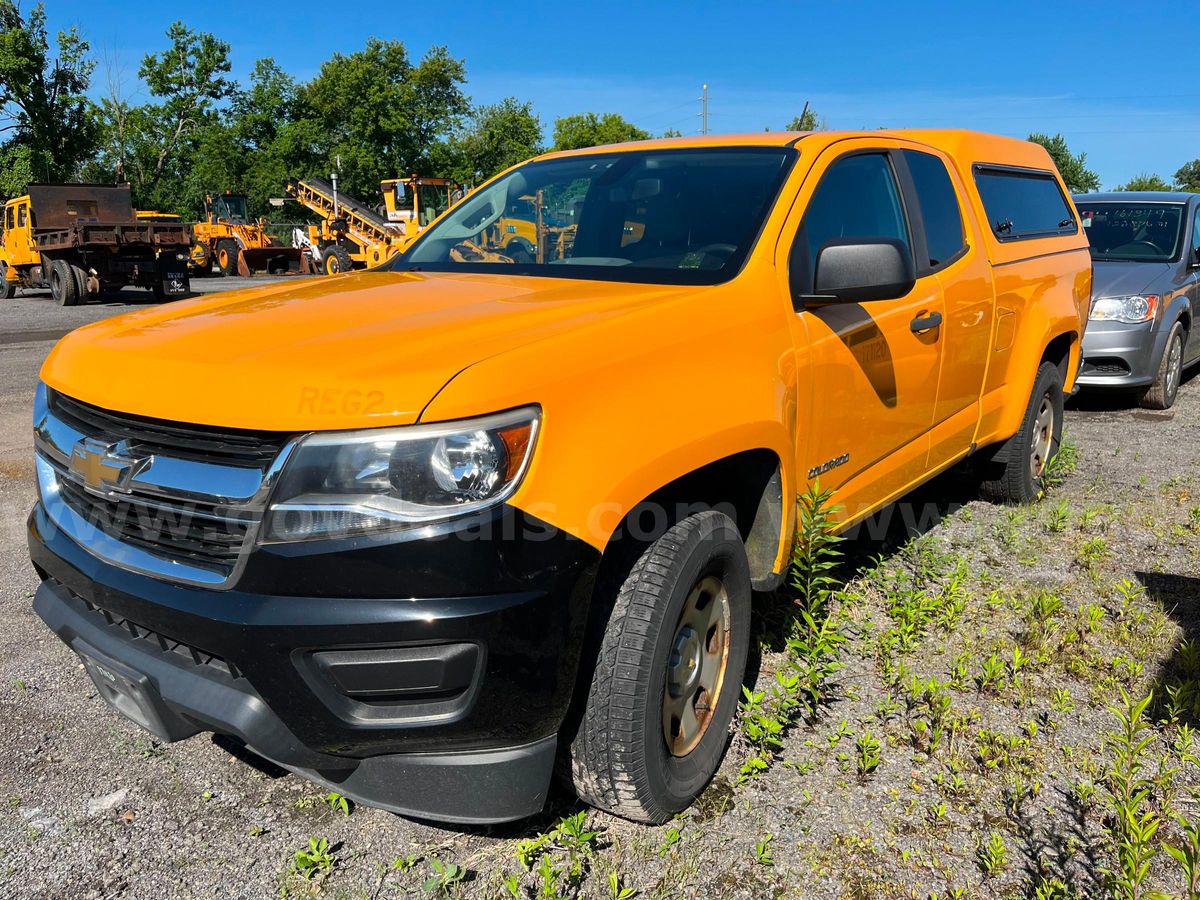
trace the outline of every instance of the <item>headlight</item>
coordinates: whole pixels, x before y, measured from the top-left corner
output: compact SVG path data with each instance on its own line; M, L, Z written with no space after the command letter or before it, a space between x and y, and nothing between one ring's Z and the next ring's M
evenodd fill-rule
M1154 318L1159 304L1159 296L1152 294L1096 298L1093 302L1089 318L1093 321L1113 321L1131 324L1146 322Z
M392 531L475 512L502 502L517 489L531 455L541 414L537 408L529 407L471 420L350 432L318 433L303 439L290 456L271 498L262 538L264 542L300 541Z

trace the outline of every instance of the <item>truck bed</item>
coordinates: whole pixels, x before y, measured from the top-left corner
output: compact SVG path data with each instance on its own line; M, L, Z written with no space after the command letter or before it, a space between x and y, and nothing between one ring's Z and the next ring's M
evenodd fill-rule
M191 242L190 229L185 224L177 223L143 222L132 223L77 222L68 227L56 228L34 228L33 237L39 251L52 253L56 251L93 247L118 247L136 245L147 245L154 248L175 247L188 248Z

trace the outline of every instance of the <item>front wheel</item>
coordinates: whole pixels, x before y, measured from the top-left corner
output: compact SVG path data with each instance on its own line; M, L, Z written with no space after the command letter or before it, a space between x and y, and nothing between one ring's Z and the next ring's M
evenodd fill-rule
M224 277L231 277L237 273L239 249L237 242L231 239L224 239L217 242L215 259L216 269L219 274Z
M7 266L4 262L0 262L0 299L9 300L15 296L17 285L8 277Z
M991 470L980 484L983 494L998 502L1024 504L1036 501L1044 490L1046 469L1058 450L1061 438L1064 413L1063 377L1055 364L1044 361L1039 368L1030 400L1017 433L1001 447L997 455L1002 461L989 463Z
M340 245L332 244L323 253L323 270L326 275L333 275L351 271L353 267L353 261L348 251Z
M1140 405L1147 409L1166 410L1173 406L1182 380L1184 347L1186 334L1181 323L1176 322L1169 333L1162 357L1159 363L1154 382L1144 393L1139 400Z
M644 549L614 597L595 596L593 603L611 603L580 725L570 744L571 777L577 794L586 802L628 819L660 824L690 806L716 773L725 751L744 676L749 644L751 586L744 544L732 520L721 512L707 511L686 518Z

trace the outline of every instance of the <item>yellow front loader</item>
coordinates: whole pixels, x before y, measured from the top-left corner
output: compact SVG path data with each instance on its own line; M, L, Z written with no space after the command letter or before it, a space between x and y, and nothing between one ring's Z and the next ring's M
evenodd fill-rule
M226 192L218 195L207 195L205 201L205 219L191 226L193 237L190 265L200 274L214 273L224 276L239 275L246 277L257 271L265 271L272 275L300 271L308 271L302 250L285 245L266 231L264 220L252 221L248 215L245 195Z

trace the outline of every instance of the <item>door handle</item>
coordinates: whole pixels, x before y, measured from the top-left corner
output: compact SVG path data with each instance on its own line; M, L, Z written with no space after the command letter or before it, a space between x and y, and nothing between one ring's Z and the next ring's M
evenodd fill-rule
M910 328L913 333L921 333L939 327L942 322L942 316L940 312L933 312L925 316L918 316L911 321Z

